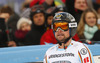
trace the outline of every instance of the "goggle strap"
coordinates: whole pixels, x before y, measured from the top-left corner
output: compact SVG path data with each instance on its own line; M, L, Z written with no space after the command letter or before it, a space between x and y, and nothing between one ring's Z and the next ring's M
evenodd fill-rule
M53 29L53 25L51 25L51 29Z

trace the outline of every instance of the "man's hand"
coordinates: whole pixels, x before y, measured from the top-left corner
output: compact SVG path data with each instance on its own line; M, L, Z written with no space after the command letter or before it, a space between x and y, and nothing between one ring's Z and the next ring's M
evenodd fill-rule
M17 46L15 42L13 41L9 41L8 44L9 47L16 47Z

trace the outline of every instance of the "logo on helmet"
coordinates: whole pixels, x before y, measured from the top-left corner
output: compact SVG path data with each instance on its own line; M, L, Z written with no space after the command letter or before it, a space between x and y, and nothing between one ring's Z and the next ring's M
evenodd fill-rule
M64 15L61 14L57 14L59 15L55 15L55 17L56 19L54 20L61 20L61 17Z

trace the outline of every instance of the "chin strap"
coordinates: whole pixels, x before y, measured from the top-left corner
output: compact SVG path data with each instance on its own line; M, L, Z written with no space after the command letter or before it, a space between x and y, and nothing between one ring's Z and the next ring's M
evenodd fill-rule
M71 37L70 35L64 42L62 42L56 39L58 42L57 42L61 47L62 43L66 44L70 39ZM65 46L64 44L64 48L65 50Z

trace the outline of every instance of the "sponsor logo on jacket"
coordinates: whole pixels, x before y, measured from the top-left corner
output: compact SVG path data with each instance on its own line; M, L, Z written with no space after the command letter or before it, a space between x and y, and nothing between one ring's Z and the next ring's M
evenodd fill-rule
M65 57L70 57L68 56L74 57L74 54L72 53L64 53L60 54L54 54L49 56L49 60L50 58L54 58Z

